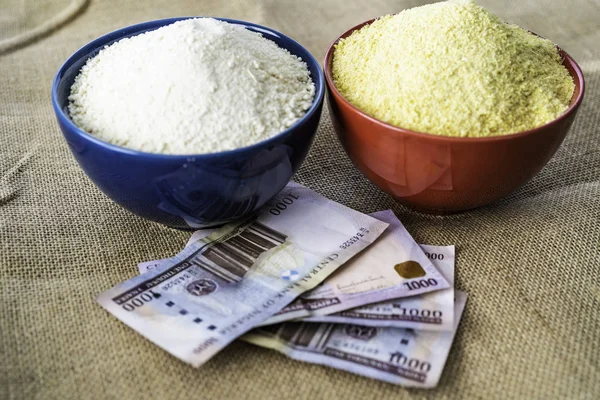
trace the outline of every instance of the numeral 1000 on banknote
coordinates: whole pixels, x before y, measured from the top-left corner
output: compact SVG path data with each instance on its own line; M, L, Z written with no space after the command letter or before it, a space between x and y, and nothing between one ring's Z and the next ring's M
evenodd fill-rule
M281 211L286 210L288 206L294 203L294 200L298 200L300 198L292 193L289 193L286 195L277 202L274 206L269 209L269 211L272 215L276 215L276 216L281 214Z
M437 286L438 284L437 280L433 278L427 278L429 279L424 279L407 282L403 283L409 290L416 290L422 288L426 288L432 286Z

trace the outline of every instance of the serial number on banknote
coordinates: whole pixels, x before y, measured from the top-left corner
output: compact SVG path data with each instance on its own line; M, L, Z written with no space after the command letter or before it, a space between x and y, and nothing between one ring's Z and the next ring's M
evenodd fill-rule
M369 233L369 230L365 228L362 228L357 232L358 233L340 245L340 249L345 249L349 247L359 241L367 234Z

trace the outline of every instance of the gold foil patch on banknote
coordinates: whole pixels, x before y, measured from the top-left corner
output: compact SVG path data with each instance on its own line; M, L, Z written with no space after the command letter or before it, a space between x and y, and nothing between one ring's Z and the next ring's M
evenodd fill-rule
M404 279L411 279L425 276L427 274L423 268L418 262L414 261L407 261L395 265L394 268L397 273Z

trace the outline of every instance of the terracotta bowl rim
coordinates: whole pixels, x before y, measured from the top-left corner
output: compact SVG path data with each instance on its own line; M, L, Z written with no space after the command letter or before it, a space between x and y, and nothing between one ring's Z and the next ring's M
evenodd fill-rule
M439 135L411 130L399 127L382 121L367 114L348 101L338 90L333 82L331 67L335 45L343 38L347 37L355 31L371 23L380 18L380 16L361 23L349 29L334 40L330 45L325 56L323 64L324 73L328 89L332 92L337 101L344 103L347 106L355 113L387 130L411 136L444 141L468 143L476 143L494 142L515 139L525 136L532 135L556 125L566 119L577 110L583 99L584 95L585 83L583 73L580 67L571 56L558 46L556 46L560 54L571 67L574 73L569 72L574 81L576 90L579 87L579 92L574 101L572 100L567 110L553 120L543 125L529 130L502 135L487 137L458 137Z

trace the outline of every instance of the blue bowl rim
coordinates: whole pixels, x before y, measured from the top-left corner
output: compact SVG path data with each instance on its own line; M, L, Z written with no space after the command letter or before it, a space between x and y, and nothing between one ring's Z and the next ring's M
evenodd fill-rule
M319 63L313 55L303 46L293 39L273 29L250 22L226 18L203 16L187 16L161 19L149 21L128 26L105 34L84 45L72 54L61 66L56 74L52 84L51 97L54 110L57 118L79 136L108 150L127 155L141 155L152 158L170 160L185 158L202 159L210 159L225 156L238 155L256 150L277 142L305 122L315 114L323 103L325 88L325 76ZM58 87L66 70L76 61L86 56L93 50L104 47L109 42L115 42L132 33L142 34L179 21L197 18L213 18L217 20L252 28L257 32L264 32L291 42L296 45L306 53L307 58L294 54L302 59L308 65L312 64L313 70L317 71L318 77L311 76L316 87L316 92L311 106L303 116L291 126L270 138L248 146L219 152L197 154L193 153L187 154L167 154L146 152L115 145L102 140L86 132L80 128L70 119L59 105L58 98Z

